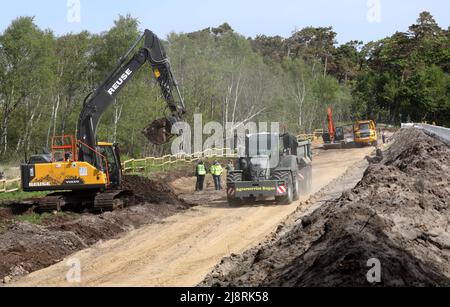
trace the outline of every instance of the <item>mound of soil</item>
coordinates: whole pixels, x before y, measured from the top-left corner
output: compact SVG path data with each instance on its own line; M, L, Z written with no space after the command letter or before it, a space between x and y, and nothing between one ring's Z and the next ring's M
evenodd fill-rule
M145 202L159 204L183 204L182 200L178 198L174 191L166 181L162 180L152 180L141 176L133 175L125 175L123 178L122 188L133 192L135 200L141 202Z
M4 208L0 207L0 220L3 220L10 219L14 216L13 215L10 209L8 208Z
M100 241L115 238L123 233L147 224L156 223L167 217L190 208L183 200L179 199L167 182L169 178L162 180L151 180L136 176L124 176L124 188L133 191L135 195L129 199L129 207L122 209L97 215L88 213L84 213L74 218L65 213L60 213L45 219L41 226L15 220L15 215L11 207L0 208L0 281L9 282L14 279L40 269L53 265L73 253L88 247Z
M394 136L392 146L384 154L384 158L378 163L370 165L360 183L337 199L327 202L311 214L300 218L291 218L293 222L276 233L265 243L247 252L224 259L207 277L201 285L214 286L416 286L450 286L450 148L420 131L412 129L401 131ZM381 283L369 283L367 277L372 271L371 259L376 259L381 266Z

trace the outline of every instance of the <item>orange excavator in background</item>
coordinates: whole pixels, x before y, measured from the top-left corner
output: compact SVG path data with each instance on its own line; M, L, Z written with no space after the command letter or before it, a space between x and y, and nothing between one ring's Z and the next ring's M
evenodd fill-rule
M327 115L328 131L323 133L324 148L327 149L341 149L344 141L345 140L344 129L343 127L335 127L333 116L333 110L330 106L327 110Z
M327 111L327 115L329 131L330 138L333 143L336 137L336 130L333 119L333 111L331 107L329 107Z

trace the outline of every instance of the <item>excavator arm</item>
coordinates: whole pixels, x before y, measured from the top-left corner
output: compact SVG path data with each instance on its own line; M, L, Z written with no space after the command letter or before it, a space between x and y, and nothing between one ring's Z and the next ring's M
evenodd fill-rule
M330 106L327 110L327 111L328 129L331 140L333 143L336 137L336 130L333 118L333 110Z
M160 40L154 33L149 30L145 30L144 34L140 37L120 60L118 65L108 76L97 89L86 97L79 121L78 132L77 138L80 142L79 149L79 159L94 165L100 165L99 157L95 152L97 141L96 135L97 127L101 117L108 107L112 104L119 93L140 69L148 62L151 66L152 72L160 87L164 98L170 111L170 115L164 118L155 121L143 131L149 141L157 145L160 145L168 142L172 136L171 132L173 124L181 120L182 116L186 113L185 105L176 81L172 73L170 64ZM137 47L143 40L143 47L138 50L131 59L127 60Z

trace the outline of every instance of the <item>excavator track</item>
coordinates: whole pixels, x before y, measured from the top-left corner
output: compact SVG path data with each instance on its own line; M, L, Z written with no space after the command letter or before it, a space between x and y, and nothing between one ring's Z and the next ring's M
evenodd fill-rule
M103 192L84 193L78 192L62 192L50 194L42 198L35 204L39 212L50 212L68 210L93 210L96 212L100 212L111 211L125 207L127 204L127 199L134 194L130 191L120 190L110 190Z
M94 198L97 193L81 192L71 192L58 192L50 194L38 200L36 204L39 212L48 212L68 210L71 211L78 211L91 208L94 202Z
M95 198L94 203L94 210L102 212L107 211L112 211L118 209L124 208L126 205L125 198L132 195L131 191L117 190L112 190L114 191L109 191L98 193Z
M38 203L38 208L40 212L46 212L61 211L64 206L65 206L67 202L63 193L55 193L57 194L53 194L47 195L47 196L40 199Z

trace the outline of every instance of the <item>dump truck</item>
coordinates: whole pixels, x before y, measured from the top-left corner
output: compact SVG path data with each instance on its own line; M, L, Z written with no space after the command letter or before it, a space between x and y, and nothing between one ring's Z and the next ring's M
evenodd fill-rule
M275 200L279 205L290 204L302 195L306 195L310 193L312 186L312 148L310 140L299 140L294 136L290 134L284 134L260 133L256 134L247 135L245 141L245 154L238 158L235 169L228 171L227 178L227 195L228 203L233 206L245 203L250 204L259 200Z
M363 121L359 121L355 123L353 129L354 137L354 141L357 145L364 146L378 146L378 135L376 125L373 120L365 120Z

